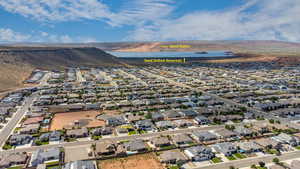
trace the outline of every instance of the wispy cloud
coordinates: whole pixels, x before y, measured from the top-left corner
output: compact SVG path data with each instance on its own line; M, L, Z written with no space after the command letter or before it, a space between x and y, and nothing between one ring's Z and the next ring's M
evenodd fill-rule
M75 20L92 20L103 21L113 27L121 27L125 25L131 26L132 30L127 35L126 40L135 40L139 41L152 40L213 40L242 39L300 41L300 0L243 0L244 4L240 6L236 6L228 9L212 11L204 11L188 12L178 17L174 15L178 6L175 0L122 0L123 4L119 10L112 10L104 1L96 0L0 0L0 5L7 11L19 14L23 16L44 22L61 22ZM42 37L55 41L61 40L66 42L79 40L79 38L68 37L67 35L60 36L54 35L50 35ZM93 41L95 40L91 38L84 38Z
M34 32L31 34L23 34L19 32L13 30L9 28L0 28L0 43L7 42L42 42L61 43L81 43L96 42L96 39L95 39L91 37L77 36L79 37L72 37L68 35L62 35L50 34L46 32Z
M13 31L12 29L6 28L0 28L0 42L19 42L26 41L32 37L29 35L22 34L18 32Z
M300 17L299 19L300 11L300 0L279 0L281 1L273 0L249 0L244 5L229 9L216 11L208 11L202 12L202 11L186 14L174 20L165 20L156 26L147 26L139 27L131 33L133 34L128 37L134 40L171 40L194 39L212 40L235 39L275 40L294 41L300 41Z
M5 10L38 20L43 21L63 21L83 19L100 19L104 18L109 17L110 13L108 10L107 6L100 2L96 0L0 0L0 4Z
M113 26L142 24L150 21L154 21L169 15L173 8L172 4L174 4L173 0L129 0L131 1L124 0L124 4L119 11L115 12L111 11L108 6L101 1L97 0L0 0L0 5L7 11L19 14L26 17L35 19L41 21L53 22L64 21L87 19L92 20L102 20Z

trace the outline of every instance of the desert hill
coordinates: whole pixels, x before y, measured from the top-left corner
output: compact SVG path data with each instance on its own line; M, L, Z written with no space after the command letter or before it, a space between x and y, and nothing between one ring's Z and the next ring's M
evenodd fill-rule
M113 66L122 64L115 57L97 48L90 47L82 48L78 48L38 47L0 47L0 91L4 91L8 89L12 89L16 87L22 86L22 82L29 77L32 71L37 68L42 69L62 69L69 66Z

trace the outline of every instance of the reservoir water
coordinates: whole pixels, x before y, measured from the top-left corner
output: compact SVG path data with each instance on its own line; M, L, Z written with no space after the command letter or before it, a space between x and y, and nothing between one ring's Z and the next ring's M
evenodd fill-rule
M200 52L202 51L196 52L115 52L105 51L117 57L122 58L170 58L175 57L173 58L177 58L200 57L205 57L203 58L212 57L232 57L233 55L233 54L227 51L214 51Z

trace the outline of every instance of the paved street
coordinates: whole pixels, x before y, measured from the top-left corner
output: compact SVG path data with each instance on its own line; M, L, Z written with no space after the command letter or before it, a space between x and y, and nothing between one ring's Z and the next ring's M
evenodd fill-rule
M197 169L229 169L230 166L233 166L237 168L248 167L254 164L258 165L258 162L263 161L266 163L272 163L272 160L276 157L280 159L280 161L287 160L291 159L300 158L300 151L296 151L294 152L290 152L283 154L280 156L273 155L269 155L261 157L253 158L249 158L240 160L236 160L228 162L217 164L212 165L204 167L194 168Z
M24 104L21 108L17 110L17 111L9 121L4 127L1 131L0 134L1 135L0 140L0 145L3 146L5 142L14 129L18 123L22 118L28 110L33 101L37 96L37 94L34 94L25 99Z
M99 140L101 141L109 140L113 141L117 141L133 139L139 139L163 135L175 134L184 133L190 132L194 130L204 130L202 131L214 130L224 128L223 124L218 126L213 126L197 128L193 128L183 129L171 131L165 131L161 132L149 133L141 135L123 136L116 137L116 136L109 138L103 138ZM11 150L4 151L0 151L0 155L7 153L18 152L32 152L38 149L45 149L55 147L60 147L75 146L91 144L98 142L98 141L91 140L89 141L83 141L69 142L58 144L48 145L38 146L34 146L26 148L22 148Z

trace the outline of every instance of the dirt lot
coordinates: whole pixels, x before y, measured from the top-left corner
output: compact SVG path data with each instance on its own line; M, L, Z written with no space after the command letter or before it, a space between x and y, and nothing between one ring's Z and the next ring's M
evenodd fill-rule
M132 156L125 158L114 159L101 161L99 163L99 168L104 169L163 169L163 165L159 162L155 155L151 153L147 154L139 155Z
M87 145L75 146L69 147L65 147L65 162L69 162L74 161L85 159L89 159L94 157L92 153L90 157L89 154L90 150L91 152L91 145L89 144ZM74 155L75 154L77 155Z
M52 120L50 129L51 131L55 130L59 130L65 128L67 129L78 126L81 127L95 127L104 126L106 122L99 120L98 121L95 117L101 113L98 111L81 111L79 112L75 112L59 113L55 114ZM74 122L75 122L79 123L75 125Z

